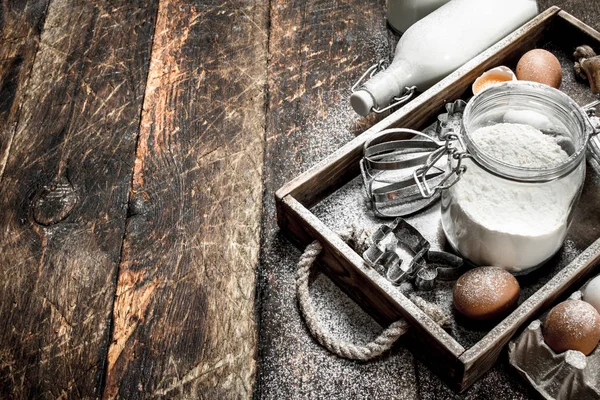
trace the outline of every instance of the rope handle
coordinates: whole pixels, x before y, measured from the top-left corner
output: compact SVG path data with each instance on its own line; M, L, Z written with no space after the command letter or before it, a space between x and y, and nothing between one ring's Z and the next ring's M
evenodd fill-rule
M317 241L313 241L305 250L299 260L296 281L297 298L301 314L312 336L325 348L330 352L340 357L354 360L367 361L375 358L388 351L399 338L408 331L410 325L404 318L393 323L371 342L365 345L358 345L335 338L321 327L309 293L309 278L311 269L315 261L322 250L322 245ZM449 320L448 316L436 305L416 296L411 296L411 300L437 323L443 325ZM339 233L341 238L358 249L368 247L370 238L364 229L360 230L354 227L348 230Z

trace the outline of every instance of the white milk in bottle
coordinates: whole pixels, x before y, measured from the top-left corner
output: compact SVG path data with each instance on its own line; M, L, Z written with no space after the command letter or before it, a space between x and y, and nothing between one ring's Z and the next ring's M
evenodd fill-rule
M450 0L387 0L387 19L390 26L399 33L403 33L413 24L449 1Z
M377 74L351 95L351 105L357 113L363 116L368 115L374 107L386 107L394 97L403 94L405 87L416 86L419 91L425 90L510 33L536 15L538 11L536 0L452 0L413 25L402 36L397 46L393 62L387 69Z

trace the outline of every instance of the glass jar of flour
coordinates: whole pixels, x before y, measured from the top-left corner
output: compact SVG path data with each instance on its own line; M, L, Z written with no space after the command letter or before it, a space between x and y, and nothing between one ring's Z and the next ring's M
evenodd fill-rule
M554 255L562 245L573 216L574 208L579 198L584 183L586 148L594 130L585 112L566 94L544 85L528 82L509 82L489 88L473 98L464 111L461 131L450 145L449 167L454 176L442 187L442 226L449 243L462 255L476 264L501 266L515 274L524 274L536 269Z

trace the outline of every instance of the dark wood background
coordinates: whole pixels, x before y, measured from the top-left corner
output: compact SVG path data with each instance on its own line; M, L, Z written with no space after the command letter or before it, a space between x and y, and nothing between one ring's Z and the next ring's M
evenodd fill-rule
M275 223L273 193L277 188L374 123L374 118L358 119L347 105L348 87L373 61L389 56L396 39L384 26L384 0L303 1L63 0L3 1L0 8L0 317L0 398L273 398L455 398L454 394L400 345L383 359L365 365L330 356L311 340L298 316L293 295L293 273L299 252L279 234ZM524 398L532 394L502 363L462 397ZM557 5L599 29L600 3L596 0L542 0L540 8ZM362 314L359 321L348 322L358 332L374 323ZM345 301L341 295L328 301Z

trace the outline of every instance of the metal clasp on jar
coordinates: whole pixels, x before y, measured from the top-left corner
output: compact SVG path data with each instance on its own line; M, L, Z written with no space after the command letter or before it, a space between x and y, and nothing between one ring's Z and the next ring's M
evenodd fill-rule
M600 103L600 99L595 101L582 107L583 110L588 122L592 128L593 132L592 133L592 137L600 133L600 118L596 116L596 108Z
M425 164L414 171L413 177L420 192L424 198L430 198L444 190L449 188L458 182L467 169L467 166L462 163L464 159L473 157L467 151L466 146L462 140L462 136L453 130L449 130L439 138L445 141L445 145L430 154ZM448 158L449 171L439 183L432 187L428 182L428 173L439 161L445 154Z

